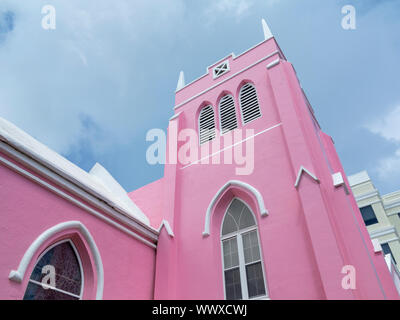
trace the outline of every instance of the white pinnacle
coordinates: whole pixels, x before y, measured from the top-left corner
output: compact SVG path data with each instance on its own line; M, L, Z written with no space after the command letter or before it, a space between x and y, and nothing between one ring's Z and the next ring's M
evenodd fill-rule
M184 73L185 72L181 71L179 77L179 79L177 85L176 91L177 91L183 88L185 85Z
M265 40L267 40L273 37L272 33L265 20L263 18L262 20L262 24L264 35Z

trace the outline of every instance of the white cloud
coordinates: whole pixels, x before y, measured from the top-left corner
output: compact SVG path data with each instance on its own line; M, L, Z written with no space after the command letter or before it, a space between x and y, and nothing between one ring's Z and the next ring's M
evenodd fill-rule
M387 140L400 143L400 105L391 110L388 114L367 125L367 128L372 132L381 136Z
M183 17L185 10L184 0L161 0L143 1L121 0L117 1L101 0L92 1L84 0L54 1L52 3L56 10L56 30L45 30L41 28L41 9L48 1L1 1L0 12L9 11L14 13L14 27L0 43L0 117L4 117L59 152L66 154L84 139L95 145L98 151L105 150L110 144L130 141L138 128L145 125L151 113L163 106L147 104L142 94L145 82L150 83L152 79L147 70L155 70L163 61L147 62L152 66L148 67L143 62L143 51L148 50L155 56L160 54L158 49L161 47L166 50L174 46L174 39L169 39L170 35L177 32L179 25L170 22ZM93 124L89 129L84 119ZM98 140L100 129L102 138ZM151 85L147 84L147 91Z
M205 12L209 19L213 22L217 20L220 15L232 16L238 20L253 6L253 1L249 0L215 0L211 2L209 7Z
M379 175L380 179L396 179L400 178L400 105L391 110L391 111L382 117L367 125L366 128L371 132L379 135L385 139L393 143L396 147L394 154L382 157L378 161L377 165L376 170Z

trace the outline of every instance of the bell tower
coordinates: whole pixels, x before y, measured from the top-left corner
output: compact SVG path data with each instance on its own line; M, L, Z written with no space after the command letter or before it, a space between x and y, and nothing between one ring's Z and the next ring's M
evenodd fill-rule
M169 123L168 156L165 168L165 216L173 229L174 237L161 232L157 254L157 271L155 289L155 299L397 299L398 295L381 252L375 250L367 232L331 138L322 131L293 67L287 60L266 22L262 20L264 40L239 55L230 54L208 67L204 75L186 85L182 71L177 85L174 114Z

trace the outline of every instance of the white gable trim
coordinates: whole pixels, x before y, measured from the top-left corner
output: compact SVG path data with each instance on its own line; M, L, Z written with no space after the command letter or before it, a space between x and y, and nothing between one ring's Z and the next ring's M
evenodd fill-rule
M96 299L101 300L103 295L104 281L104 273L103 266L100 254L95 242L88 230L81 222L77 221L67 221L54 226L50 228L45 231L37 238L33 242L29 247L21 260L17 270L11 270L9 275L9 279L16 282L21 283L23 279L26 272L28 266L32 259L34 255L43 243L47 241L49 238L58 233L68 229L78 229L82 234L89 245L90 250L93 256L97 274L97 284Z
M231 186L236 186L244 189L251 192L255 197L258 204L260 211L262 217L268 215L268 211L265 207L264 201L262 195L257 189L250 185L244 182L236 180L230 180L222 187L219 190L214 196L210 203L206 212L205 220L205 224L203 234L204 238L205 237L210 235L210 221L213 208L217 202L218 198Z
M164 226L167 232L170 237L174 237L174 234L172 229L168 221L164 219L163 219L158 229L158 232L159 234Z
M301 166L298 172L297 178L295 182L295 188L297 188L299 184L303 173L306 173L318 183L320 183L320 180L312 173L308 170L302 166Z

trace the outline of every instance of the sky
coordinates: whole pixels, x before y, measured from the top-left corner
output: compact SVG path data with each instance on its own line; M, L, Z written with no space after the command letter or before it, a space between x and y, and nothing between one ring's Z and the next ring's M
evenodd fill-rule
M394 0L324 0L201 0L152 0L144 1L122 0L29 0L0 0L0 116L12 122L37 139L87 171L98 161L129 191L161 178L163 174L163 165L149 165L146 160L146 150L152 142L145 141L147 131L154 128L166 129L169 119L173 114L174 96L179 73L183 69L187 83L204 74L206 67L233 52L239 54L264 39L260 19L265 19L288 60L292 63L323 130L332 137L347 175L366 170L382 194L400 189L400 1ZM43 5L52 5L56 10L56 30L46 30L41 27ZM347 4L356 8L356 30L342 29L342 8Z

